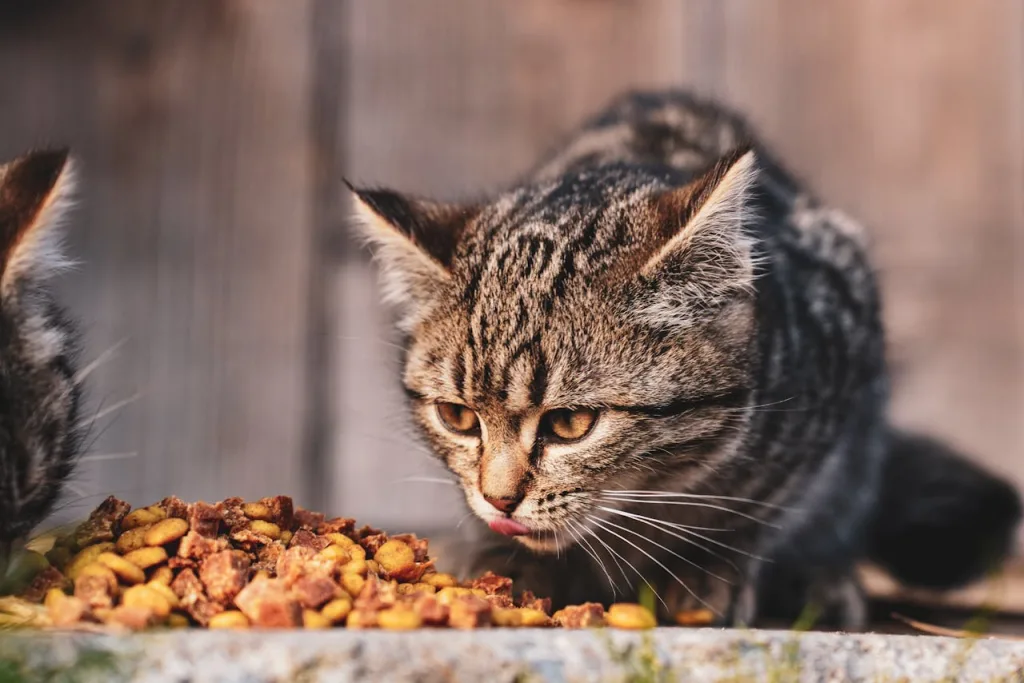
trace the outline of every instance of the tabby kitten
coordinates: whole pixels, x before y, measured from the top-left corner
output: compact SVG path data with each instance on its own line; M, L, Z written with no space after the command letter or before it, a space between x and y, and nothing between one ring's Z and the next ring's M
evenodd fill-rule
M75 379L76 334L72 326L45 288L46 279L69 264L60 256L61 223L68 208L73 185L73 168L66 151L41 151L0 166L0 565L9 555L9 551L52 511L64 481L70 476L81 439L78 418L80 391Z
M707 606L722 623L753 624L762 616L793 618L811 600L835 623L855 629L865 625L865 607L853 570L854 562L869 557L911 583L946 587L974 578L1006 553L1022 508L1014 489L939 447L893 430L886 421L888 387L878 289L859 224L817 201L757 143L738 116L683 92L626 95L590 122L527 178L487 201L459 204L432 201L387 190L354 189L361 228L381 264L386 297L400 305L402 329L407 336L402 379L416 420L430 446L458 478L470 507L490 528L534 552L513 553L507 545L481 549L476 569L494 568L561 602L634 598L638 584L654 588L664 613Z

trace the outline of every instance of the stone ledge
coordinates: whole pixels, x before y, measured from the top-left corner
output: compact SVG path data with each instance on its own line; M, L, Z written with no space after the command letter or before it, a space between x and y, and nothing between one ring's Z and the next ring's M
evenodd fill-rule
M525 683L535 681L691 681L701 683L756 681L869 681L873 683L969 681L1024 681L1024 642L995 639L962 640L946 637L663 628L648 632L536 630L532 629L470 632L427 630L406 633L333 631L303 632L167 632L120 637L90 634L7 633L0 636L0 678L12 682L59 679L63 681L239 683L339 681L476 681Z

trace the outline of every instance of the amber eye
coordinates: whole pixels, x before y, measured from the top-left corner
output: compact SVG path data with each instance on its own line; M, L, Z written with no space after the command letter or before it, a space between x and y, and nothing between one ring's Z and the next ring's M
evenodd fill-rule
M438 402L436 406L437 413L442 423L453 432L461 434L474 435L479 433L479 419L475 411L463 405L449 402Z
M561 409L550 411L543 416L540 428L541 436L552 437L557 441L570 442L580 440L590 432L597 420L598 414L597 410L586 408L578 409Z

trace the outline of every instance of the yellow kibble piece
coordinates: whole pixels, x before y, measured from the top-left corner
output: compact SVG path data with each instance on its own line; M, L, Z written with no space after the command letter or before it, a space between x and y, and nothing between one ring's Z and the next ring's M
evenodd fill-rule
M125 559L143 569L146 569L165 562L168 558L167 552L161 547L147 547L132 551L124 555Z
M140 567L127 560L123 557L111 552L106 552L98 556L97 562L107 567L122 581L129 584L136 584L145 582L145 573Z
M355 541L344 534L337 532L326 533L325 537L330 540L330 542L343 548L348 548L355 545Z
M427 584L419 583L412 584L408 583L402 583L397 585L397 593L400 595L404 595L420 593L432 594L436 591L433 587Z
M163 507L157 504L146 507L146 509L153 515L154 515L157 521L167 518L168 514L167 510Z
M453 575L444 573L432 573L424 575L421 579L421 582L432 586L437 589L441 589L451 587L456 587L458 583Z
M228 610L215 615L211 617L208 624L208 628L213 629L248 629L250 625L248 618L241 612L234 610Z
M332 623L337 623L343 621L352 610L352 604L350 600L342 598L333 600L327 603L321 610L321 614Z
M155 581L151 581L146 584L146 586L158 593L168 601L172 609L177 609L181 606L178 597L168 585Z
M170 613L172 607L162 594L154 590L150 586L144 585L136 585L126 589L122 597L122 604L129 607L136 607L149 609L160 618L166 618Z
M368 610L353 610L348 615L346 619L346 627L350 629L356 629L373 628L377 626L377 617L379 613Z
M456 598L468 595L472 595L471 589L457 586L441 588L437 594L437 599L441 604L450 605Z
M95 545L86 547L74 556L65 567L64 575L72 580L76 579L79 574L84 567L95 562L96 558L100 555L113 549L114 545L111 543L100 543Z
M251 502L243 504L242 508L243 514L253 520L269 521L274 518L274 513L268 505L260 502Z
M133 511L124 517L121 523L122 532L144 526L148 526L162 520L166 515L160 515L147 508L141 508Z
M549 616L542 610L531 608L521 608L517 610L520 617L521 626L526 627L537 627L550 626L552 622Z
M178 518L167 518L153 525L147 532L144 538L146 545L154 547L165 545L181 538L188 532L189 526L186 520Z
M260 520L256 520L250 523L250 530L268 537L275 540L279 539L281 535L281 530L278 525L267 521Z
M49 609L55 609L57 605L67 597L65 593L60 588L50 588L46 593L44 599L44 606Z
M705 609L698 609L696 610L688 610L679 612L675 614L675 619L676 623L682 626L690 626L709 625L714 622L714 614L711 610Z
M158 566L153 572L150 577L150 582L160 583L169 586L174 578L173 571L167 566Z
M190 626L190 621L185 615L178 613L173 613L168 616L167 625L170 628L186 628Z
M331 620L324 616L320 613L313 610L304 610L302 615L304 628L309 629L323 629L330 628L332 624Z
M649 629L657 626L655 616L643 606L633 603L616 603L611 606L605 615L608 626L625 629Z
M282 530L279 540L285 545L287 546L293 536L293 532L289 530Z
M347 548L350 557L354 560L360 559L365 560L367 556L365 548L357 544L353 544L353 545Z
M504 608L497 608L492 611L492 620L494 625L501 627L517 627L522 625L522 618L518 609Z
M89 564L82 568L78 573L78 577L93 576L97 576L104 579L109 589L111 595L117 595L118 583L117 576L107 567L97 561Z
M365 583L364 577L356 573L343 573L341 577L341 585L350 596L355 597L361 592Z
M251 582L255 582L258 580L265 580L271 578L269 572L265 570L258 570L253 576Z
M381 568L378 562L372 559L365 561L367 569L367 572L377 575L381 575Z
M368 564L366 560L362 559L353 559L341 566L340 570L342 574L355 574L365 576L368 571Z
M380 611L377 615L377 621L380 628L387 630L410 630L418 628L422 625L422 621L419 615L412 610L400 607L395 607Z
M135 550L146 547L145 536L152 527L152 524L140 527L132 528L122 533L116 542L116 549L123 555Z
M330 559L334 559L341 563L347 563L349 559L348 552L343 548L337 545L332 544L320 551L319 555Z
M413 549L407 544L401 541L393 540L389 540L382 545L374 555L374 560L386 571L390 573L413 566L415 563L415 555Z

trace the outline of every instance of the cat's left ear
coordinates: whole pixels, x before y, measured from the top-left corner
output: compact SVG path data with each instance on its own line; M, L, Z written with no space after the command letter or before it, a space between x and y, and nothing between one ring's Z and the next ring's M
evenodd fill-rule
M642 288L644 301L636 302L639 310L658 326L682 329L688 326L695 316L711 311L740 291L749 290L753 282L755 261L749 227L755 216L752 195L759 173L754 151L739 150L722 158L709 170L690 184L668 191L654 199L655 230L657 247L640 270L640 278L648 285Z
M62 256L61 245L62 238L61 223L70 206L74 187L74 173L73 164L66 149L31 153L0 167L0 297L10 296L18 283L29 279L41 280L67 267L71 264Z
M423 316L435 298L437 293L451 278L451 269L456 247L468 224L479 211L474 207L440 203L404 195L391 190L361 189L347 185L353 191L358 230L371 247L381 267L385 299L398 305L402 313L402 326L407 329Z

